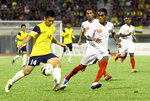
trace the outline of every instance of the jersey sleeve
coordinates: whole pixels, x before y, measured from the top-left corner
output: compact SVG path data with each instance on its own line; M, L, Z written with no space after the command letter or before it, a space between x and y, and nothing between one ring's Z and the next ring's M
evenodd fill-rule
M124 34L124 28L122 26L119 31L119 35L120 33Z
M35 26L31 32L28 34L30 35L34 38L39 34L40 34L41 31L39 26Z
M20 39L21 35L21 33L19 32L16 37L18 39Z

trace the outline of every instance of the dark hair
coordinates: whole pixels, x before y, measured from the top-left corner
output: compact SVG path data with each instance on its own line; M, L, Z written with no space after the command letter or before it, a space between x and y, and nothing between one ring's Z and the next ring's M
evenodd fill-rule
M131 16L125 16L124 19L125 20L128 18L132 19L131 18Z
M54 11L52 10L47 10L45 14L45 16L46 18L51 17L55 17L56 16Z
M23 24L22 23L21 28L24 26L27 27L25 26L27 25Z
M88 8L86 11L90 10L93 11L94 14L94 10L92 8Z
M107 17L107 10L104 8L102 8L97 11L99 12L104 12Z

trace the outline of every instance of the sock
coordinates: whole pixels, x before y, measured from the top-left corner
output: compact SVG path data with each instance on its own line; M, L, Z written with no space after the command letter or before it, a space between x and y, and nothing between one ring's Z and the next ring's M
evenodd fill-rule
M127 55L127 54L122 58L121 59L122 62L126 59Z
M135 69L135 62L134 57L130 57L130 61L132 66L132 69Z
M10 85L11 85L23 77L24 77L24 74L22 69L21 71L20 71L17 73L16 74L10 81Z
M55 67L53 73L54 85L55 87L55 85L60 83L61 75L61 68L57 67Z
M26 60L27 56L25 53L23 56L23 65L27 64L26 63L27 58Z
M72 54L71 50L70 52L69 50L69 57L68 61L71 62Z
M22 56L16 55L13 59L14 61L21 57Z
M78 66L74 68L72 72L65 78L69 81L69 79L77 73L79 73L77 72L83 69L84 68L80 65L78 65Z
M108 61L103 61L103 63L100 63L98 60L98 64L101 69L101 65L105 66L104 74L104 78L107 74L106 71L106 66L107 68Z
M60 60L62 60L64 53L65 52L63 52L60 58Z
M101 64L97 74L96 78L94 82L98 82L99 80L102 76L103 74L104 76L104 73L106 70L107 65L108 61L103 61L103 63Z

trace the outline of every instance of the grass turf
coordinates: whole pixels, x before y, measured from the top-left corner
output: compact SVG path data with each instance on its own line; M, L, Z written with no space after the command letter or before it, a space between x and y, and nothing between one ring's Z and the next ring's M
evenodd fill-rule
M28 76L22 79L15 83L11 89L10 93L5 93L4 91L5 85L8 79L12 78L18 71L23 69L23 67L21 67L22 59L17 60L13 66L11 63L11 59L14 57L0 57L0 101L149 101L150 99L150 78L149 80L150 71L149 66L150 68L150 56L136 56L135 59L136 63L136 67L138 71L137 73L131 73L131 66L129 57L128 56L124 63L122 63L118 60L117 62L114 62L114 57L111 57L107 69L107 73L111 75L112 79L108 81L105 81L103 76L99 82L102 83L102 87L98 89L92 90L90 87L96 76L99 68L97 64L89 66L86 68L85 72L80 72L76 75L70 79L69 83L66 90L57 92L53 91L53 80L52 76L43 76L40 70L40 66L36 67L35 68L33 72ZM69 64L67 61L68 57L64 57L62 63L62 73L61 82L66 74L69 74L72 70L73 68L79 64L82 57L73 57L72 60L73 64Z

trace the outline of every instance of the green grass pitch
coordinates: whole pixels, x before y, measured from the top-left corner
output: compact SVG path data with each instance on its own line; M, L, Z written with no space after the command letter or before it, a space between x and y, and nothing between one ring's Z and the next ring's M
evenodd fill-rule
M124 63L122 63L118 60L117 62L114 62L114 57L111 57L111 58L107 67L107 73L111 75L112 79L108 81L105 81L103 76L99 82L102 83L102 87L98 89L92 90L90 87L96 76L99 68L97 64L89 66L86 68L85 72L81 72L81 71L76 75L70 79L69 83L66 90L57 92L53 91L53 80L52 76L46 76L42 75L40 68L40 66L36 67L32 73L28 76L23 78L14 84L12 88L11 89L10 93L5 93L4 91L5 85L8 79L12 78L18 71L23 69L23 67L21 67L22 61L22 59L17 60L14 65L10 64L13 57L0 57L0 101L150 101L150 56L136 56L135 59L136 63L136 67L138 71L137 73L131 73L131 66L129 57L128 56ZM73 57L72 60L73 64L69 64L67 61L68 57L64 57L62 63L62 73L61 82L62 82L65 75L70 73L75 66L79 65L80 61L81 61L82 57ZM134 92L137 91L139 92Z

